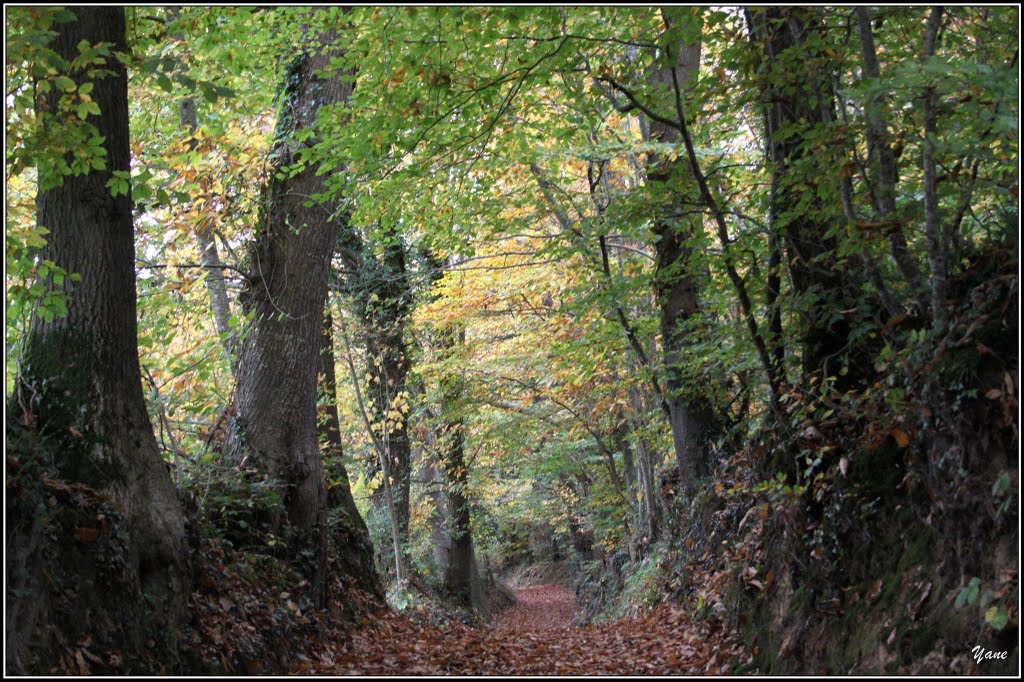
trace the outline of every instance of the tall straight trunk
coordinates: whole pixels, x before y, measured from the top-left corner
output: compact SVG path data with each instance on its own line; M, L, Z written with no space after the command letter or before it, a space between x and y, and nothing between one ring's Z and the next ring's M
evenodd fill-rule
M440 378L440 412L435 444L444 477L448 535L448 548L444 579L446 591L459 603L486 616L488 608L479 588L479 576L476 571L471 525L470 506L468 495L469 471L465 456L465 437L462 413L465 401L463 380L459 376L449 373ZM436 341L441 359L450 360L458 355L460 347L465 344L465 331L452 325L447 325L436 331ZM444 271L442 261L431 251L425 249L424 254L433 277L431 282L436 282Z
M444 420L438 439L442 452L446 489L446 505L450 515L448 521L450 544L448 562L445 573L445 584L448 591L454 598L468 608L472 606L472 572L473 550L469 501L467 493L468 483L468 469L465 459L465 448L464 425L460 419L449 414ZM460 397L446 391L445 401L456 400ZM458 389L451 388L452 393Z
M447 528L447 561L444 567L444 588L456 601L485 619L490 618L490 608L485 582L477 565L472 534L470 500L467 492L469 481L469 465L465 457L465 427L463 415L466 403L465 384L460 375L447 370L441 377L439 389L440 407L434 443L444 480L444 514ZM461 347L465 345L465 330L456 324L448 323L435 330L434 339L441 360L448 364L458 357ZM422 254L428 266L431 285L436 284L443 276L445 263L429 248L423 248Z
M403 553L401 543L401 538L392 488L386 440L386 430L382 437L375 429L360 389L360 382L355 367L352 349L343 315L339 314L341 329L346 351L345 356L357 404L366 430L377 453L382 479L385 511L390 525L396 581L401 586L404 582Z
M935 148L938 131L937 114L938 98L934 87L927 87L923 91L924 139L921 162L924 182L924 209L928 259L930 267L930 302L933 326L937 334L942 331L946 321L945 300L948 281L946 253L950 243L944 243L939 208L937 169ZM926 60L935 55L937 39L942 19L943 7L933 7L928 18L925 35L923 55Z
M685 176L685 164L680 161L672 162L664 155L650 154L646 167L648 183L660 196L652 230L656 237L656 293L660 315L669 415L675 453L683 482L689 486L710 470L709 443L715 430L714 410L708 398L699 387L688 385L682 365L690 339L685 327L689 320L700 313L698 268L694 264L695 231L702 229L699 219L687 222L684 216L700 203L692 178ZM687 88L697 76L702 46L699 42L665 46L669 53L677 55L674 64L653 70L648 78L661 112L674 112L675 86ZM649 120L649 139L663 143L679 143L681 138L679 129L657 120ZM685 16L691 8L665 8L665 22L673 24L690 20Z
M377 415L382 419L391 412L396 400L405 400L400 396L407 391L407 378L411 367L408 357L408 350L403 337L404 321L394 320L393 326L373 328L369 330L366 344L369 358L373 364L369 369L375 380L369 391ZM389 427L387 431L388 439L387 445L388 465L393 482L396 510L400 533L404 537L408 531L410 512L410 478L411 446L406 423L394 428Z
M660 522L659 507L653 490L654 474L654 465L652 461L653 448L641 438L637 444L638 479L641 496L641 507L644 525L640 527L646 535L649 543L653 543L659 538Z
M774 367L776 375L781 383L787 382L785 356L785 338L783 328L780 302L782 287L782 244L777 231L771 229L768 236L768 271L766 279L766 306L768 310L767 338L770 360ZM778 178L773 176L769 200L770 206L774 204L778 186Z
M102 112L86 119L103 139L106 169L66 177L60 187L41 188L37 197L38 223L51 231L41 257L82 278L55 286L67 295L67 315L48 320L36 312L20 357L17 394L9 408L24 410L22 421L50 451L47 475L82 491L77 504L84 509L88 500L108 498L107 505L79 520L74 536L59 541L57 563L39 564L40 575L30 576L26 592L9 596L7 617L35 609L37 633L25 621L27 644L42 656L56 639L65 647L89 635L100 650L121 650L127 659L137 660L153 649L156 659L172 663L177 654L178 637L186 622L186 601L189 591L183 515L165 463L161 459L143 400L137 342L134 235L130 192L114 197L107 185L115 172L130 172L127 72L119 60L111 57L104 68L113 73L95 78L92 98ZM69 8L78 19L57 25L52 49L65 60L77 58L79 42L108 45L112 51L126 51L126 21L122 7ZM18 554L24 519L8 514L8 554ZM58 93L53 89L39 110L48 127L64 125L51 114L58 111ZM15 641L15 653L8 649L8 661L30 652ZM80 84L92 80L84 72L68 74ZM55 649L43 672L61 655ZM45 532L59 534L61 524L54 524Z
M374 565L374 551L367 527L355 504L343 458L340 423L338 413L333 327L330 303L325 306L319 356L318 387L319 398L318 419L318 439L321 446L328 486L327 495L330 535L337 550L336 559L343 574L350 576L361 589L379 597L383 596L379 578Z
M437 443L445 479L445 506L447 510L448 546L448 558L444 578L446 590L457 602L485 618L489 618L490 608L476 561L471 522L470 498L468 494L469 478L469 466L465 456L465 425L462 415L465 399L462 377L449 375L441 378L441 422L437 434ZM442 354L454 355L465 342L465 332L448 329L441 331Z
M428 494L432 503L432 507L429 522L433 562L443 574L449 563L450 537L447 531L449 518L447 504L444 493L444 478L437 466L436 458L431 456L423 456L421 460L420 475L428 489ZM436 451L437 439L431 429L426 436L426 445L429 451Z
M315 129L320 109L348 102L352 84L320 74L343 52L336 46L337 32L328 29L316 41L324 48L299 55L290 66L281 106L275 150L275 172L268 190L264 220L249 253L249 278L240 300L253 317L240 348L236 393L239 429L232 447L238 460L250 462L274 482L282 500L283 518L273 519L278 525L285 520L291 531L295 556L309 557L304 569L310 582L312 600L321 605L325 600L327 544L326 485L317 439L317 374L329 269L339 225L328 217L336 214L332 207L309 201L310 197L327 194L326 177L317 173L317 164L306 164L293 175L295 133Z

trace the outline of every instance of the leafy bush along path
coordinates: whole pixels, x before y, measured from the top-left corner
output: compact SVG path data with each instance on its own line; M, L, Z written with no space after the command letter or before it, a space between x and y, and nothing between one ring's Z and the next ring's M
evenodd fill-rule
M574 598L571 591L555 586L541 586L518 590L519 604L497 615L492 626L471 627L455 622L443 627L416 622L413 618L383 611L361 629L351 632L351 638L323 650L317 660L298 665L294 672L306 674L416 675L435 674L484 675L592 675L596 674L647 675L726 674L732 672L732 661L739 660L740 648L719 630L710 632L690 621L688 615L678 607L664 606L640 616L603 624L580 627L571 626Z

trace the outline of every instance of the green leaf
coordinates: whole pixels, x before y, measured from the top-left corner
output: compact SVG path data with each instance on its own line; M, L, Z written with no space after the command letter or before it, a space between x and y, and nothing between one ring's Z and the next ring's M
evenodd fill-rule
M977 600L980 589L980 579L977 577L972 577L967 586L964 587L958 595L954 602L955 608L960 608L966 604L972 604Z
M1006 491L1009 487L1011 482L1009 473L1004 471L992 486L992 495L998 495Z
M107 181L106 185L110 190L112 195L116 197L123 194L127 195L130 189L128 173L124 171L114 171L113 176Z
M1000 631L1005 628L1008 622L1008 614L1005 608L1001 606L994 606L985 611L985 622L995 630Z
M207 82L200 82L199 87L202 92L204 99L208 102L214 104L218 101L218 96L217 89L211 84Z

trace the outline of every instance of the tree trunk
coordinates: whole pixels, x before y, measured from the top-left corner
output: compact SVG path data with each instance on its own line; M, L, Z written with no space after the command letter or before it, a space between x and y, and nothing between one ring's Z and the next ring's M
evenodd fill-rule
M878 218L882 220L895 220L897 216L897 192L898 178L897 157L883 112L886 100L882 95L869 99L865 104L869 156L875 169L876 207ZM910 252L902 230L897 227L888 232L887 237L895 260L915 299L923 292L922 276ZM862 71L865 78L880 79L881 75L876 53L869 8L862 6L854 10L857 19L862 59Z
M370 369L374 379L370 392L377 415L382 419L391 412L396 403L408 399L400 396L407 392L407 378L410 368L407 348L403 337L404 323L404 319L390 321L379 327L372 327L368 332L367 344L368 357L375 365ZM388 442L389 470L391 474L399 529L403 540L408 531L410 512L410 467L411 447L406 422L388 427Z
M940 218L936 153L936 142L938 135L938 97L934 87L927 87L923 91L924 140L921 165L924 184L924 208L927 251L930 268L930 305L934 332L941 334L946 323L945 301L948 279L946 254L950 244L944 242ZM927 60L935 55L937 39L942 19L943 7L933 7L928 19L925 36L923 55Z
M433 561L439 572L443 572L449 564L450 546L450 537L447 531L449 515L444 493L444 478L440 473L435 463L435 457L425 454L421 459L420 476L427 486L432 505L429 521L430 534ZM429 430L426 437L426 444L428 451L432 450L436 452L437 442L434 432Z
M683 217L701 204L692 180L683 176L685 163L669 161L665 155L651 154L647 163L647 178L652 191L660 193L659 208L652 229L656 237L656 292L660 315L670 421L676 458L685 485L690 486L709 471L709 442L716 428L713 407L701 388L688 385L682 365L689 337L684 325L700 312L698 272L693 262L694 231L701 229L699 218L688 224ZM649 78L660 112L674 112L675 84L684 89L695 79L699 66L701 46L699 42L668 46L676 57L674 65L653 70ZM649 121L650 139L664 143L680 143L681 137L677 128L653 119ZM685 16L690 8L670 8L665 10L665 21L673 24L689 20ZM666 117L675 120L673 113Z
M393 550L396 581L400 587L404 582L403 557L401 538L392 489L388 454L387 456L386 432L382 435L375 430L360 388L360 383L355 367L352 350L343 316L339 315L346 352L346 359L357 404L367 432L377 453L382 479L382 486L384 497L384 505L390 527Z
M319 359L318 383L320 396L318 411L318 439L321 445L327 481L327 500L330 534L337 550L336 559L343 574L350 576L361 589L382 598L383 592L374 564L374 551L367 527L355 504L343 458L340 424L338 414L332 317L329 303L325 308Z
M17 395L11 407L26 410L21 421L37 434L32 439L49 451L46 473L66 486L84 486L71 507L97 503L73 531L57 522L64 509L37 507L43 525L18 516L32 508L8 498L8 551L17 556L20 542L33 540L25 529L49 524L48 535L35 539L44 545L65 528L69 537L57 537L59 560L29 560L43 573L28 577L27 591L8 600L8 621L26 606L36 612L36 633L28 626L7 656L25 664L29 641L43 659L45 673L58 658L56 638L66 645L91 635L96 650L122 650L126 660L174 663L185 618L188 586L183 517L166 465L161 459L144 404L138 358L132 205L130 193L114 197L106 185L115 172L130 172L127 73L118 59L111 57L104 68L114 72L95 81L92 97L103 113L87 120L103 138L107 168L65 178L61 186L40 191L37 200L39 224L52 232L41 257L82 278L76 285L68 277L60 288L67 294L67 314L48 321L36 311L20 362ZM126 25L123 7L71 8L78 20L57 25L53 48L66 61L79 56L78 43L109 44L111 51L126 51ZM60 125L48 112L57 112L58 94L51 89L40 112L52 126ZM83 73L71 73L79 84L90 79ZM13 446L7 456L21 456Z
M281 508L292 531L295 556L310 557L305 568L315 604L324 604L326 577L326 484L318 446L316 400L323 313L327 292L328 274L339 225L330 218L336 211L308 198L327 193L326 177L317 173L317 164L305 164L294 175L295 151L301 144L293 138L297 132L314 129L320 109L347 102L352 84L320 75L340 53L334 31L326 31L317 42L325 48L300 55L290 66L278 121L275 172L268 191L265 219L249 252L249 278L240 300L253 317L240 348L236 394L239 428L232 449L240 462L249 462L274 481L283 503ZM271 519L278 526L282 519Z
M469 471L465 456L465 428L462 414L465 405L464 384L460 376L449 373L441 376L439 390L440 404L439 423L435 431L435 446L444 476L445 492L444 504L448 531L447 554L444 577L445 589L455 601L485 618L489 618L489 610L474 556L469 498L467 494ZM455 357L465 342L465 331L448 324L436 330L435 339L443 365ZM444 263L428 248L423 253L432 276L431 282L435 283L444 271Z
M445 499L448 516L447 523L449 538L448 562L445 571L444 583L447 591L455 600L466 608L473 609L473 545L468 490L469 472L465 457L465 445L464 424L461 415L464 400L462 380L457 376L448 375L441 378L440 394L441 404L440 424L437 429L436 443L445 479ZM464 333L447 327L439 332L440 350L443 357L452 357L464 342Z
M409 351L405 339L405 330L412 303L411 285L406 271L404 246L399 238L385 245L383 254L377 257L351 225L345 225L342 239L348 245L342 252L349 273L344 281L347 293L352 297L364 326L363 342L369 363L367 369L373 380L367 391L379 421L391 412L395 400L408 400ZM394 481L393 490L399 529L403 539L408 530L410 510L410 459L411 447L406 424L402 423L399 428L388 428L386 445L388 468ZM383 485L376 493L375 504L382 506Z
M802 322L802 381L807 386L813 378L835 377L835 387L841 391L856 387L870 364L846 361L851 324L845 315L836 315L836 311L856 310L858 293L865 278L848 264L841 269L838 264L835 239L826 235L840 215L837 186L835 207L827 206L815 191L809 206L799 208L801 200L805 200L809 182L827 182L826 178L808 177L807 160L815 153L806 137L818 126L830 123L833 106L832 89L823 72L815 72L813 64L829 58L822 53L813 59L807 54L810 37L818 24L818 9L773 7L752 9L748 15L749 29L764 73L757 79L762 88L768 162L772 169L773 198L769 211L770 229L784 244L793 290L799 300ZM841 376L840 369L845 366L848 372Z
M473 549L469 503L467 495L468 479L468 469L465 462L465 447L463 425L460 419L448 417L441 428L438 440L442 453L446 487L446 504L450 515L448 522L450 540L449 559L445 574L445 585L448 592L467 608L472 608L472 571Z

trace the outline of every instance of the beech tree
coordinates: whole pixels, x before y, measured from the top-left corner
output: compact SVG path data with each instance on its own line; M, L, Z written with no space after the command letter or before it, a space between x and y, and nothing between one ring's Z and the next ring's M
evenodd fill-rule
M343 449L338 411L337 386L335 367L333 317L329 301L325 308L319 356L318 379L318 436L327 477L327 502L331 537L337 544L337 561L344 573L352 577L363 590L379 595L381 586L373 564L374 551L365 522L359 512L352 495L348 471L343 461Z
M489 613L486 597L482 593L473 540L469 490L469 464L466 459L466 425L463 415L466 404L465 380L458 375L457 367L453 366L460 358L460 349L465 343L465 332L456 324L439 323L433 330L433 341L438 357L438 402L432 439L439 469L443 475L443 495L435 495L435 521L444 527L443 557L444 588L458 604L488 617ZM442 276L445 262L429 249L423 249L423 255L431 274L430 283L435 285Z
M308 133L316 131L320 114L346 102L352 91L352 80L331 71L331 61L343 55L343 18L338 12L318 13L309 18L325 24L321 30L308 28L313 43L294 57L286 72L274 149L274 175L267 192L264 219L249 251L249 275L240 300L253 319L245 331L239 354L236 394L239 420L230 445L239 464L251 463L272 481L281 498L280 518L271 519L273 525L289 529L293 551L304 559L315 603L324 603L329 539L327 520L327 489L318 440L317 413L317 377L330 264L338 231L338 207L329 203L325 172L308 159ZM353 551L357 548L341 547L340 551Z
M63 9L27 6L7 15L7 483L8 663L17 672L152 672L184 642L212 665L251 672L253 652L282 651L304 672L342 670L320 619L367 603L332 587L348 579L403 610L434 589L458 615L502 604L481 593L481 569L535 560L563 561L603 601L606 614L659 584L705 604L756 601L753 625L796 591L880 611L872 581L902 585L887 616L908 606L916 626L949 616L949 590L961 590L955 631L1013 631L1015 575L999 557L1012 554L1018 364L1015 349L1018 231L1018 13L1012 8L602 7ZM799 632L845 618L789 605L783 629L758 640L754 665L791 665L776 638L801 649ZM905 558L870 540L911 538ZM933 553L934 575L898 576ZM740 560L743 580L707 580ZM184 522L162 459L173 459ZM290 646L314 630L323 650ZM995 563L980 550L1000 537ZM385 591L376 574L394 560Z
M829 63L820 34L822 25L818 10L811 8L757 8L748 13L750 33L761 78L767 164L772 173L769 218L773 251L781 245L798 305L805 321L801 337L801 382L820 381L828 376L840 377L839 389L854 387L866 366L865 362L845 362L852 320L834 310L856 311L861 284L868 279L864 264L856 260L838 268L837 242L829 230L842 214L841 201L806 197L807 166L817 161L811 157L823 144L825 128L834 121L835 104L831 76L820 65ZM906 247L901 235L894 233L889 237L896 253L903 253ZM894 202L893 189L882 189L882 206ZM772 261L769 277L779 278L777 261ZM888 143L880 155L892 161ZM781 286L775 278L768 288L777 292ZM830 179L820 178L814 182L825 183ZM838 158L843 152L832 147Z
M173 661L186 616L186 601L189 589L182 513L167 468L160 456L143 399L136 335L136 301L131 188L115 182L130 171L125 13L121 7L77 7L56 15L47 66L67 74L57 87L43 88L36 108L46 135L87 135L94 153L83 160L82 150L39 156L38 224L50 231L39 261L54 264L53 289L63 294L65 312L55 314L40 301L23 345L16 390L8 407L45 451L42 461L31 462L21 447L11 447L26 467L37 466L103 508L72 533L48 534L65 527L51 519L57 512L21 501L7 519L9 559L17 562L9 577L23 586L8 603L8 658L20 670L29 657L55 648L54 631L73 641L87 634L109 649L121 649L133 660L156 646L158 658ZM40 571L50 542L61 544L60 558L44 572L22 575L24 570ZM77 103L94 105L66 117Z
M694 332L686 328L687 323L700 312L701 274L694 257L702 212L694 208L700 205L692 175L682 161L672 162L660 153L648 156L647 179L660 206L651 231L657 236L655 246L657 261L656 287L660 315L670 417L675 454L685 482L689 484L709 471L708 444L715 427L714 409L701 387L690 385L685 378L688 367L682 366L681 352L692 339ZM699 68L701 49L698 23L696 33L692 27L694 17L682 8L665 11L666 31L661 48L663 65L653 70L649 78L654 106L663 120L648 120L649 138L665 145L681 142L679 127L666 122L678 121L680 116L677 106L688 84L695 79ZM694 33L699 37L687 40L684 35Z
M229 323L231 316L231 309L225 285L225 268L222 262L214 235L208 225L197 225L194 232L195 239L200 255L201 266L206 269L205 282L208 294L210 311L217 331L221 336L225 352L228 357L232 371L236 366L236 340ZM188 95L178 101L178 119L182 134L189 140L188 147L193 150L196 145L195 135L198 127L197 104L194 96ZM179 7L168 8L168 20L172 22L179 20ZM175 41L184 41L180 33L172 36ZM187 74L187 67L184 61L179 70Z
M655 209L651 228L656 262L655 285L662 337L664 371L667 378L664 400L672 431L674 452L684 484L690 486L709 471L709 443L717 428L714 407L704 389L686 379L693 368L686 365L685 350L700 332L694 328L701 311L701 292L707 277L696 255L703 227L704 203L691 167L678 154L650 153L646 161L646 182ZM662 11L664 26L654 61L648 71L647 82L632 86L607 75L598 75L597 80L608 84L610 97L616 108L623 113L639 110L643 118L642 132L645 140L669 147L682 143L687 92L699 71L701 50L700 29L702 20L699 12L684 8L667 8ZM647 88L647 97L640 97L634 92L641 87Z

